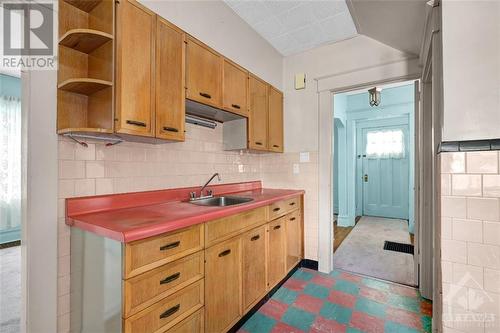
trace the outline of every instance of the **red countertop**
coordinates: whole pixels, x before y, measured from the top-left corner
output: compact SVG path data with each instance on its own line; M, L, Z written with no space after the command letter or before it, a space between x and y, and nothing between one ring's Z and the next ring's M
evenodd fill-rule
M251 202L232 206L222 207L198 206L185 201L191 191L199 191L199 187L113 195L66 199L66 224L87 231L122 242L129 242L143 239L237 213L251 209L271 204L271 203L303 194L304 190L269 189L261 188L261 182L248 182L244 183L220 185L210 187L216 195L229 194L237 196L253 198Z

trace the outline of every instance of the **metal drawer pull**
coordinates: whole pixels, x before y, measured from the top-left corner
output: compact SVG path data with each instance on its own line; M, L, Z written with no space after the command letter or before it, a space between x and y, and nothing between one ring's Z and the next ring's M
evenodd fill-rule
M126 120L126 123L132 125L143 127L146 127L147 126L146 123L138 121L132 120Z
M294 206L295 204L295 202L293 202L289 203L290 206Z
M171 275L160 281L160 285L167 284L178 279L180 277L181 273L179 272L176 273Z
M262 145L262 142L255 142L256 145Z
M256 235L252 237L251 236L251 241L255 241L259 239L260 237L260 235Z
M180 241L175 241L177 242L170 243L160 247L161 252L162 251L172 249L178 247L180 245Z
M210 99L211 99L211 95L206 93L200 92L200 94L199 92L200 96Z
M221 257L229 255L231 252L231 250L229 249L227 250L226 250L220 253L218 256Z
M279 145L273 145L274 148L279 148Z
M291 220L289 221L292 221L297 220L295 219L297 218L293 217L289 219Z
M180 304L178 304L176 305L162 313L161 315L160 313L160 319L163 319L168 317L172 315L177 312L180 308Z
M164 132L165 131L174 132L178 132L180 131L176 128L170 127L163 127Z
M276 230L280 229L281 227L281 225L277 225L276 227L275 225L273 229Z
M274 208L273 211L276 212L280 210L280 208L278 207L276 208Z
M234 108L238 109L242 109L241 108L240 106L236 104L235 104L230 105Z

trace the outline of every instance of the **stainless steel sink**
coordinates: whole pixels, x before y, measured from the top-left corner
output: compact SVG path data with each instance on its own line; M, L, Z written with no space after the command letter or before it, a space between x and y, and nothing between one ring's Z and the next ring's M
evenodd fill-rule
M254 200L253 199L253 198L242 197L230 196L222 196L218 197L213 197L193 200L189 202L196 205L205 206L217 206L219 207L236 205L246 203Z

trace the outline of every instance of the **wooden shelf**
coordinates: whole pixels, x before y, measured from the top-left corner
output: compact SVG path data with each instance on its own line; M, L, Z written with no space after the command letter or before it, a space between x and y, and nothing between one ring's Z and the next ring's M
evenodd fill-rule
M103 0L68 0L64 0L64 1L73 6L83 11L88 12L92 11L96 6L100 4ZM104 0L105 2L106 1L108 0Z
M66 80L58 85L58 88L67 91L79 94L90 95L105 88L112 86L112 82L97 79L85 78L74 78Z
M59 40L59 44L76 50L87 54L98 48L107 42L113 39L113 36L107 33L100 31L89 29L73 29L66 32Z

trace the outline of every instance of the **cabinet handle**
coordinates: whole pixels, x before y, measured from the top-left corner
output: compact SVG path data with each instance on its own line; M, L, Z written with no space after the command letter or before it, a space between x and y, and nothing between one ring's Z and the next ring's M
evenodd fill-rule
M276 230L280 229L281 227L281 225L276 225L278 226L274 226L273 229Z
M163 127L164 132L165 131L174 132L178 132L180 131L176 128L170 127Z
M180 304L178 304L168 309L160 315L160 319L163 319L168 317L172 315L177 312L180 308Z
M200 92L199 95L206 98L211 99L211 95L207 93Z
M297 218L293 217L289 219L291 220L289 221L292 221L297 220L295 219Z
M256 145L262 145L262 142L255 142Z
M274 148L279 148L279 145L273 145Z
M229 249L226 250L218 254L220 255L217 256L221 257L229 255L231 252L231 250Z
M138 121L132 120L126 120L126 123L132 125L143 127L146 127L147 126L146 123Z
M295 202L293 202L289 203L290 206L294 206L295 204Z
M160 281L160 285L167 284L178 279L180 277L181 273L179 272L176 273L171 275L167 277Z
M260 237L260 235L256 235L252 237L251 236L251 241L255 241L259 239Z
M162 251L172 249L178 247L180 245L180 241L175 241L177 242L170 243L160 247L161 252Z
M278 207L276 208L274 208L273 211L276 212L280 210L280 208Z
M240 105L234 104L231 105L231 106L236 109L241 109Z

